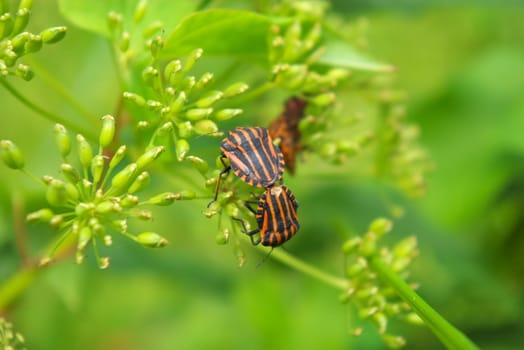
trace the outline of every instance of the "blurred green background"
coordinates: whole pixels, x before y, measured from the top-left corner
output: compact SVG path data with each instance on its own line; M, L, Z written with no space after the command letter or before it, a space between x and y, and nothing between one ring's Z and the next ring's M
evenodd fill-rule
M344 220L357 232L363 232L370 220L380 215L391 216L391 205L404 207L404 215L395 221L394 240L416 233L422 253L415 263L412 279L420 283L419 293L445 317L485 349L523 349L524 338L524 3L427 2L341 1L332 2L332 12L367 27L369 51L382 60L397 66L396 85L408 91L408 118L421 126L421 143L428 149L436 165L425 197L413 201L393 191L384 201L384 187L370 180L334 181L306 164L299 164L298 174L285 180L301 203L302 231L285 247L290 253L336 274L342 274L341 238L332 231L333 213L344 213ZM238 269L231 247L215 245L216 222L202 217L202 203L183 202L155 211L155 221L146 228L161 231L173 243L164 249L149 251L117 238L111 251L112 263L110 270L100 272L91 260L78 267L72 260L54 266L41 275L7 312L7 316L24 335L29 349L377 349L384 348L374 329L364 323L364 335L354 338L348 332L359 324L349 306L338 304L337 291L270 260L256 270L255 266L263 257L247 247L248 265ZM114 112L118 94L107 42L71 26L65 41L35 56L34 63L44 66L97 116ZM15 140L25 154L32 173L45 174L59 165L52 138L52 124L25 108L4 89L0 89L0 137ZM13 237L13 204L22 192L31 194L22 200L29 212L44 205L41 192L30 180L0 166L0 284L17 269L20 263ZM58 96L50 95L38 76L32 83L14 82L17 87L47 108L66 116L69 112ZM439 349L443 347L427 329L398 323L391 326L408 340L407 349ZM46 26L65 24L52 2L36 4L31 25L36 31ZM46 228L30 225L27 233L31 246L38 247L52 236ZM268 122L272 117L256 116Z

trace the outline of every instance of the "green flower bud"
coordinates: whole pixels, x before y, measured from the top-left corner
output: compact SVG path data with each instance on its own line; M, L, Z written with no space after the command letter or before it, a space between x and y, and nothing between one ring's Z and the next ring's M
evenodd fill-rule
M144 82L148 85L153 86L154 84L155 79L157 78L159 73L158 70L151 66L149 66L145 68L142 73L142 78Z
M359 145L355 143L347 140L341 140L336 143L337 152L340 153L344 154L348 156L352 156L358 153L359 149Z
M123 146L120 146L113 156L109 164L109 168L112 169L114 168L121 162L125 155L127 147L125 145L121 145Z
M199 100L196 101L196 106L200 108L206 108L211 106L222 98L223 94L221 91L213 90L214 91L210 91L202 96Z
M14 25L14 21L11 14L7 12L0 15L0 39L5 38L7 38L11 33ZM1 11L0 11L1 14L3 12Z
M11 39L12 51L16 53L17 55L21 55L23 54L26 42L28 41L32 34L28 32L23 32L18 34Z
M180 90L184 91L189 94L195 85L196 84L196 80L194 76L188 76L184 78L180 85Z
M37 211L28 214L26 218L27 222L41 222L45 223L50 221L54 215L54 213L48 208L44 208Z
M20 9L25 8L30 9L32 8L33 0L20 0L18 8Z
M164 106L160 101L152 100L147 100L146 102L146 106L149 110L154 111L160 111L163 107Z
M190 149L190 146L187 140L183 139L178 139L175 146L177 159L179 162L184 160L187 153Z
M403 337L394 335L386 334L385 333L382 337L387 347L391 349L396 349L404 347L406 343L406 341Z
M11 34L11 35L15 35L23 31L26 27L29 21L30 15L30 10L27 8L19 8L17 12L16 11L16 16L14 20L13 28Z
M64 221L64 219L63 215L55 215L50 219L49 224L52 228L58 229L62 224Z
M317 22L313 26L304 39L304 49L308 51L312 49L318 42L321 36L322 32L321 24Z
M388 320L387 316L383 313L382 312L378 312L373 315L372 315L371 319L372 321L378 329L378 330L380 334L384 334L387 328Z
M130 37L130 33L127 31L123 31L120 36L120 40L119 45L120 51L125 52L129 49L130 42L131 38Z
M214 119L218 121L222 121L230 119L243 113L243 109L224 109L217 111L214 116Z
M357 259L357 261L347 267L346 275L350 278L353 278L360 274L365 270L367 269L367 261L364 259Z
M7 49L4 52L3 57L3 61L7 67L13 67L15 64L18 58L18 55L14 51Z
M227 244L230 236L229 229L226 228L221 231L223 232L218 233L215 238L217 244L222 245Z
M111 212L116 213L121 212L122 209L119 204L111 200L107 200L97 204L95 209L97 213L104 214L110 213Z
M94 184L98 184L102 176L104 169L105 162L104 160L104 156L100 155L96 155L92 160L91 165L91 169L92 179Z
M8 140L1 140L0 142L1 154L3 162L11 169L23 169L25 164L23 155L20 150L12 141Z
M63 26L57 26L55 27L47 28L40 33L43 43L48 44L52 44L61 41L65 36L67 31L67 27Z
M357 236L344 242L343 247L342 245L342 250L344 254L349 255L357 251L361 244L361 238Z
M142 170L152 162L158 158L160 154L164 152L165 151L165 147L161 146L157 146L148 150L142 155L139 157L136 163L138 171Z
M108 268L110 264L110 260L109 257L101 257L103 258L99 258L97 262L100 269L106 269Z
M73 184L77 184L80 180L81 178L79 173L77 169L72 166L72 165L67 163L63 163L61 166L61 170L66 180Z
M168 244L168 241L163 237L153 232L145 232L138 235L137 235L135 240L139 243L145 247L155 248L159 248L164 247Z
M30 67L26 65L22 64L18 64L15 70L15 75L21 78L26 81L29 81L33 79L34 77L34 73Z
M164 26L164 24L160 21L157 21L153 22L146 27L143 32L143 38L148 38L152 37L155 33L159 32Z
M394 272L399 273L406 271L409 266L411 262L411 258L409 257L401 257L393 260L391 264L391 268Z
M368 230L374 233L379 237L383 236L391 230L393 225L392 221L384 218L377 218L371 223Z
M116 32L121 30L122 28L123 22L122 15L113 11L112 11L108 13L107 20L108 26L111 32Z
M108 247L112 246L112 236L108 235L105 235L103 238L104 245Z
M66 206L68 201L69 197L68 193L66 189L65 183L60 180L52 179L47 188L46 194L46 198L49 204L53 206Z
M165 66L164 71L164 77L167 82L168 86L174 86L178 80L180 75L178 74L182 69L182 64L180 60L172 60Z
M175 194L171 192L166 192L159 194L150 198L147 202L150 204L164 206L172 204L176 198Z
M364 287L357 290L355 294L356 297L362 300L366 300L370 298L372 296L376 295L378 292L379 291L377 286L371 286L369 287Z
M405 320L409 323L415 325L424 325L424 322L420 316L414 312L410 312L405 316Z
M144 221L148 221L152 220L153 216L151 212L146 210L141 210L135 213L135 214L137 218Z
M367 307L361 308L358 312L359 317L363 319L366 319L372 316L378 312L379 310L377 307L373 306L369 307Z
M127 222L124 218L123 220L114 220L112 223L113 228L118 232L123 233L125 233L127 230Z
M30 35L24 46L24 54L28 54L37 52L41 49L43 44L41 36L39 35L30 34Z
M161 136L165 136L170 135L174 128L173 123L169 121L169 122L164 123L158 130L158 135Z
M191 136L192 134L193 127L191 122L187 121L183 122L181 122L176 124L178 131L178 136L181 138L187 138Z
M195 168L200 174L205 175L207 172L209 168L209 166L207 162L200 158L195 156L187 156L186 159L190 161Z
M127 190L130 185L134 180L138 171L138 167L136 163L131 163L119 172L112 178L111 187L110 191L115 196L120 194Z
M150 50L153 58L156 58L162 49L164 45L164 42L162 37L161 36L157 36L151 41Z
M365 236L364 236L360 247L360 251L363 256L368 257L372 256L376 251L376 245L378 238L373 232L367 232Z
M281 74L277 75L276 82L284 87L288 89L293 90L300 88L304 82L307 76L308 70L307 66L303 64L299 65L297 64L295 65L289 65Z
M301 25L299 21L294 21L286 30L284 38L288 45L291 46L295 46L298 40L299 41L300 40L302 29Z
M121 207L126 208L131 208L135 206L139 203L139 199L138 197L134 195L129 194L122 198L120 202Z
M55 124L54 130L55 134L55 140L58 148L62 157L65 158L70 153L71 149L71 139L66 129L63 125L59 124Z
M113 140L115 132L115 122L114 118L110 115L106 115L102 117L102 126L101 131L99 137L99 142L100 146L104 148L110 145Z
M68 183L65 184L65 188L68 196L68 199L76 202L79 198L79 192L75 185L72 184L68 182Z
M124 92L123 94L123 98L124 98L135 103L137 106L141 107L145 106L146 102L145 98L144 98L141 96L134 93L128 92Z
M85 138L80 134L78 134L76 138L77 139L78 147L78 152L80 161L83 167L86 168L90 166L93 156L93 152L91 147Z
M249 87L248 85L242 82L237 82L227 87L223 93L223 97L226 98L230 98L236 96L245 92Z
M336 95L334 93L328 92L330 93L326 93L320 94L316 96L309 100L312 102L312 103L320 107L325 107L330 105L334 103L336 99Z
M206 119L205 120L201 120L195 123L194 125L194 129L196 133L200 135L204 135L214 133L218 131L218 127L214 121Z
M195 86L196 89L202 89L208 85L212 80L213 78L213 74L209 72L205 72L201 77L196 83Z
M196 197L196 193L194 191L190 190L185 190L175 194L175 199L178 200L190 200L195 198Z
M187 95L184 91L180 91L180 92L170 105L170 109L173 114L180 112L183 108L187 100Z
M150 176L148 172L144 171L136 178L129 188L128 193L132 194L140 191L148 186L150 182Z
M89 226L83 226L80 230L78 234L77 246L77 250L80 251L84 250L86 248L92 237L92 232Z
M192 52L190 53L185 62L183 67L183 71L186 72L190 70L202 55L203 53L203 49L199 48L197 48Z
M396 257L400 258L405 257L411 257L416 254L417 242L417 240L415 236L411 236L404 239L396 244L393 249L393 253Z
M332 81L332 85L335 85L344 80L348 78L351 74L349 70L341 68L336 68L329 70L327 74L328 78Z
M75 207L75 214L79 217L81 217L89 215L93 212L96 207L94 203L88 202L90 203L79 202Z
M336 155L337 147L335 143L331 142L327 142L323 144L319 150L320 155L321 155L326 158L330 158Z
M140 0L137 5L134 12L133 19L134 23L138 24L139 23L143 20L145 14L148 7L148 0Z
M239 209L237 205L233 203L228 203L225 207L225 214L231 217L238 217L239 211Z

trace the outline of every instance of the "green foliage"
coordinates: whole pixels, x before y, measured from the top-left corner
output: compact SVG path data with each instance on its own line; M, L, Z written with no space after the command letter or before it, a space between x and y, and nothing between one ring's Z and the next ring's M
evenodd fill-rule
M112 348L130 343L170 349L176 336L178 347L270 348L313 347L397 348L410 343L423 348L428 342L420 328L401 325L425 324L447 348L476 349L475 345L414 293L416 283L406 284L405 279L421 281L421 294L436 296L446 283L432 281L431 254L442 248L428 247L434 229L420 224L410 198L427 194L427 174L434 164L419 143L419 127L406 118L407 94L395 80L413 77L410 66L398 69L373 57L392 57L388 54L371 55L367 49L366 21L337 13L325 1L270 1L238 2L139 0L86 1L58 0L58 10L71 25L64 42L74 49L55 47L60 57L41 66L31 55L64 38L66 27L49 27L34 35L26 31L29 19L43 11L41 7L29 12L31 1L21 1L14 10L0 0L0 81L13 98L30 109L31 114L5 104L31 122L41 115L51 125L30 137L22 119L10 118L0 144L0 155L7 166L2 200L12 211L12 219L0 211L0 247L9 253L1 258L0 275L10 276L0 286L0 310L11 306L23 329L30 310L42 327L30 331L31 342L40 347L79 348ZM220 138L236 126L267 126L281 111L282 102L295 95L308 103L298 127L300 139L297 176L291 177L286 170L283 181L298 196L301 231L282 248L251 247L238 218L254 229L257 222L244 203L255 200L262 190L247 185L231 174L223 178L217 201L210 204L224 164L218 159ZM478 81L498 81L481 73L499 58L495 55L452 85L455 93L489 96ZM80 92L61 84L58 72L67 71L69 62L94 62L98 64L75 71L74 85L81 85ZM78 312L98 328L86 343L69 320ZM64 99L59 106L44 105L33 88L43 83L46 98L56 92ZM339 316L344 309L317 282L336 288L352 319L346 324ZM429 196L441 214L453 210L443 191ZM443 146L435 136L437 158L459 159L457 149ZM94 113L95 106L83 107L92 95L104 95L110 101L97 107L105 111ZM87 264L72 267L68 262L74 253L78 262L93 260L101 268L112 267L102 274ZM101 64L100 47L109 47L114 68ZM99 68L104 70L96 84L83 84L82 75L90 75ZM12 169L35 179L40 189L28 188ZM447 111L437 104L425 111L436 119ZM12 74L29 81L35 73L43 82L10 82ZM507 131L512 145L521 145L516 128ZM518 211L501 210L497 215L516 219ZM506 296L493 280L486 289ZM394 235L415 230L420 235L401 238ZM59 336L52 324L72 329ZM117 79L117 92L107 88L112 79ZM35 71L17 61L22 57L35 67ZM457 276L457 270L450 266L444 276ZM303 281L297 271L314 278L314 282ZM279 261L292 270L281 270L271 261ZM464 171L463 179L470 177L476 168ZM392 231L392 215L400 228ZM260 260L256 275L249 271ZM48 174L37 179L32 172ZM370 25L372 43L377 39ZM501 107L507 94L500 93ZM447 296L456 301L457 293ZM416 256L422 263L412 264Z

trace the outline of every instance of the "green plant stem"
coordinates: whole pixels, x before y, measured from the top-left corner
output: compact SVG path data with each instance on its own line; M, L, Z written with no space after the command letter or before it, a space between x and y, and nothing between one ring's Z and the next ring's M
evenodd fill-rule
M7 306L28 287L35 277L39 270L35 267L28 267L20 270L13 276L5 282L2 285L0 289L0 310L4 310Z
M99 118L93 114L90 113L88 109L83 106L59 81L35 60L34 59L30 59L31 66L36 74L40 78L67 103L80 115L87 121L92 124L93 123L99 123Z
M0 83L15 97L22 103L35 112L41 115L47 119L52 121L56 123L59 123L70 129L82 134L87 138L91 140L97 140L97 135L94 133L78 125L77 125L66 119L50 112L38 106L32 102L24 96L16 89L4 79L0 79Z
M347 280L329 274L317 268L302 261L281 249L275 249L271 252L271 256L275 259L288 266L307 275L327 284L334 287L342 290L346 290L348 288L348 284ZM267 248L260 245L256 247L263 252L268 253Z
M431 330L441 341L448 349L459 350L477 350L478 348L474 343L461 332L446 320L430 306L417 294L395 273L387 266L382 261L379 257L375 256L369 259L369 263L373 270L378 274L379 278L394 288L398 295L413 308L413 309L424 321Z

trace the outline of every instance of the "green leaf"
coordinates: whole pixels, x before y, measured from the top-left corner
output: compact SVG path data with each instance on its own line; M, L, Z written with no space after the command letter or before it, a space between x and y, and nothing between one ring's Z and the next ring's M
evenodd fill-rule
M260 60L267 61L268 51L268 36L271 25L279 20L252 12L240 10L214 9L195 13L184 19L166 39L163 52L163 56L178 56L187 54L196 48L203 48L206 56L235 56L239 58Z
M363 71L378 72L391 72L395 70L395 67L391 65L382 63L373 59L358 51L348 43L337 39L329 39L325 44L325 49L318 59L317 63L335 67L345 68Z
M106 0L102 1L80 0L58 0L59 7L62 14L75 25L83 29L97 33L104 36L109 37L109 30L107 20L108 13L113 12L120 13L123 17L125 28L130 29L136 6L139 0ZM187 0L179 0L175 1L167 0L156 0L148 3L144 19L139 26L141 29L155 21L161 21L165 25L164 29L168 32L172 30L179 22L183 18L193 11L198 5L197 1Z

